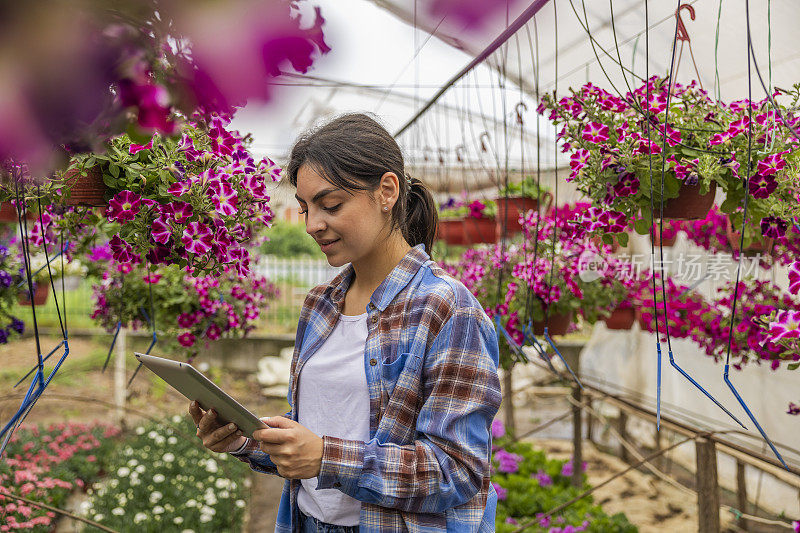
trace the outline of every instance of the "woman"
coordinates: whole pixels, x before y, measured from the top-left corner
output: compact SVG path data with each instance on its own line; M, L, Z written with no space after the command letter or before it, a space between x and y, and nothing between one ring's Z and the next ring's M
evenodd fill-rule
M294 146L285 171L294 187L308 233L316 240L332 266L350 265L330 282L312 289L304 302L297 331L288 398L292 409L284 416L263 419L269 427L246 438L234 427L220 427L211 412L189 407L205 446L214 451L230 452L259 472L281 475L286 480L275 531L387 532L404 531L493 531L497 496L490 483L491 423L502 399L497 373L498 347L495 329L477 300L462 284L446 274L428 255L438 223L433 198L422 183L405 175L403 155L393 137L370 116L349 113L301 137Z

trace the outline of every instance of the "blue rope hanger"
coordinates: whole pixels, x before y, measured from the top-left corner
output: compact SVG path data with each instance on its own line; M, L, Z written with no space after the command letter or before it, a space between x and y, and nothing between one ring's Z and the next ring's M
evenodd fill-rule
M741 254L737 263L736 279L732 301L731 320L729 327L729 337L723 376L724 381L768 445L784 467L789 470L788 466L751 411L742 397L729 378L729 367L730 355L733 337L733 331L736 315L735 315L742 258ZM748 104L748 114L749 118L748 129L748 170L745 182L745 191L742 228L746 226L748 205L750 176L752 169L752 159L751 155L752 145L752 106ZM745 0L745 4L747 27L748 102L752 101L752 83L751 62L752 46L750 26L749 0ZM744 250L744 237L745 231L743 230L740 236L740 250Z

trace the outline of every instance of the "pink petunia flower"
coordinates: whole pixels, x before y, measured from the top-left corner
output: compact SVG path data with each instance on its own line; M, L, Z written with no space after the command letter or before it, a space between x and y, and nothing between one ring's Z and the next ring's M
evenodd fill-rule
M769 324L768 334L771 336L770 340L774 342L783 339L800 338L800 311L780 310L776 315L775 320Z
M597 143L601 143L607 141L609 138L609 128L607 125L593 121L587 124L582 131L582 138L590 142Z
M208 339L212 340L216 340L220 338L222 331L220 327L215 323L210 324L205 333Z
M187 221L193 214L193 210L192 205L187 202L178 201L171 203L171 213L174 219L177 223L181 224Z
M190 332L185 332L177 337L178 342L185 347L190 347L194 345L196 340L195 335Z
M136 215L139 212L142 199L140 195L128 190L123 190L115 195L110 201L108 209L106 214L109 221L126 222L133 221Z
M132 246L129 243L122 239L116 234L109 243L113 259L119 263L138 263L139 259L138 255L134 254Z
M141 145L133 143L129 146L129 153L133 155L143 150L152 148L153 141L152 137L147 145Z
M494 419L492 422L491 429L492 437L496 439L505 436L505 430L504 423L499 419Z
M213 242L213 234L208 226L200 222L195 221L188 224L181 238L181 241L188 252L196 254L205 254L210 250Z
M169 224L164 218L163 216L160 216L154 220L151 227L151 237L156 243L165 244L168 242L172 235L172 229Z
M142 279L146 282L144 283L153 284L157 284L160 280L162 277L162 275L157 273L150 273L149 275L145 275Z
M189 192L192 182L188 180L175 182L169 187L167 192L175 197L179 197Z
M782 154L771 154L763 160L758 162L757 167L757 174L764 176L768 176L774 174L783 169L786 165L786 161L783 159Z
M614 186L614 191L617 196L622 197L630 196L637 193L639 190L640 182L637 176L630 172L625 172L619 175L618 181Z
M800 291L800 261L796 261L790 265L788 274L789 280L789 292L794 295L798 294Z
M219 185L217 193L212 196L212 201L216 210L223 215L231 216L237 213L238 209L237 207L238 193L227 181L222 181Z

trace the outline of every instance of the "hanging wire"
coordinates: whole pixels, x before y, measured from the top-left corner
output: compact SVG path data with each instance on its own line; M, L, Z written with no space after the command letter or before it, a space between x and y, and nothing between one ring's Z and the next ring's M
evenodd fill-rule
M150 344L144 354L149 355L153 347L156 343L158 339L157 335L154 304L152 286L153 285L150 267L150 263L148 261L146 269L148 281L149 300L150 308L150 316L145 311L143 307L139 309L149 324L152 331L152 339ZM127 385L129 387L138 373L142 365L140 360L136 368Z
M729 328L729 337L726 352L726 357L723 376L724 381L733 393L739 403L783 466L788 470L788 466L735 387L729 377L729 368L730 356L733 338L733 330L736 319L736 306L737 302L742 258L740 253L737 265L735 282L731 308L731 318ZM748 78L748 141L747 158L748 164L745 182L742 228L746 227L748 210L749 190L749 185L752 169L752 101L751 40L749 0L745 0L745 4L747 27L747 56ZM745 234L743 230L740 235L740 250L744 250L744 238Z

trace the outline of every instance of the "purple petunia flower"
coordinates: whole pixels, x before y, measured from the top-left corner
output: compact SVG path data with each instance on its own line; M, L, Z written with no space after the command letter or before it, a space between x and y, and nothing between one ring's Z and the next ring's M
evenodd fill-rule
M3 328L0 328L0 344L4 344L8 342L8 330Z
M494 419L492 422L491 429L492 437L496 439L497 438L502 438L505 434L505 430L503 422L499 419Z
M177 337L178 342L185 347L190 347L195 344L196 338L193 334L189 332L185 332Z
M789 268L788 279L789 277L789 292L794 295L798 294L800 291L800 260L792 264Z
M220 327L216 323L210 324L205 333L208 339L212 340L216 340L220 338L222 331Z
M8 327L11 330L15 331L20 334L24 334L25 326L23 321L15 317L12 317L12 321Z
M619 233L624 231L627 225L627 218L624 213L617 211L609 210L611 211L605 211L599 216L598 221L604 225L606 232L615 233Z
M768 198L777 187L777 182L773 176L765 176L760 174L756 174L751 177L749 184L749 192L754 198L761 199Z
M188 252L196 254L205 254L210 250L213 242L213 234L208 226L202 223L196 221L188 224L181 238L182 243Z
M236 190L227 182L221 182L218 188L217 193L212 196L212 201L218 213L229 216L234 215L238 210L237 206L238 194Z
M185 180L183 181L179 181L174 183L169 187L167 192L175 197L179 197L189 192L191 188L192 182L189 180Z
M778 217L770 216L762 218L760 223L761 231L763 236L777 239L784 236L788 228L788 222Z
M607 141L609 138L609 128L607 125L593 121L587 124L583 129L581 133L583 139L595 143L601 143Z
M180 224L184 223L192 216L193 212L192 205L186 202L177 201L170 204L170 213L175 221Z
M139 255L134 254L132 246L129 243L122 239L116 234L109 243L113 259L119 263L139 263Z
M3 270L0 270L0 288L5 288L10 287L13 282L13 277L7 272Z
M195 313L181 313L177 318L177 322L179 327L184 328L188 328L194 325L196 322Z
M157 243L166 244L172 236L172 229L163 216L160 216L154 220L151 227L151 239Z
M544 487L549 486L553 484L552 478L545 472L540 470L534 475L531 477L535 477L540 486Z
M518 525L518 521L511 517L507 517L505 521L505 523L513 525Z
M639 180L634 173L625 172L619 175L618 181L614 186L614 191L617 196L623 197L630 196L638 192L640 184Z
M107 211L107 218L111 221L126 222L134 220L135 216L139 211L142 197L138 194L128 190L123 190L115 195L109 202L109 207Z
M496 492L498 496L498 500L502 501L506 499L507 497L507 489L504 488L497 483L495 482L491 482L492 485Z
M757 172L759 175L766 176L774 174L781 170L786 166L786 162L783 158L781 153L777 154L771 154L763 160L758 162L757 167Z
M780 310L776 315L775 320L769 324L768 333L772 342L783 339L800 338L800 311Z

